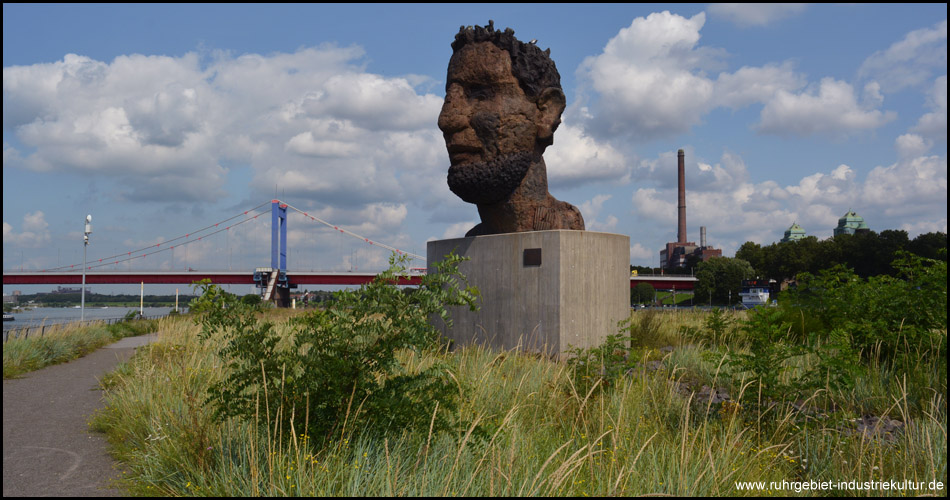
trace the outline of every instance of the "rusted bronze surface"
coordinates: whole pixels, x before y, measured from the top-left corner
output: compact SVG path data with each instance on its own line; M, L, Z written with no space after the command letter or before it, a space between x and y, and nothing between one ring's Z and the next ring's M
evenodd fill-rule
M546 147L551 144L565 106L565 98L559 82L559 76L548 51L541 51L536 45L519 42L510 28L503 32L494 30L492 23L485 27L462 27L452 46L454 52L448 67L445 99L438 123L443 133L451 163L447 180L451 191L467 202L476 204L482 221L465 236L557 229L584 230L583 217L575 206L555 199L548 191L546 168L542 155Z

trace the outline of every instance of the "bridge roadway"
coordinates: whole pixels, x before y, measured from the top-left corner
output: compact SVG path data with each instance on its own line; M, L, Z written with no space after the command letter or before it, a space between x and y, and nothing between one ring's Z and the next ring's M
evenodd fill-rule
M99 271L86 273L86 284L190 284L207 278L216 284L239 284L254 285L253 274L245 271L165 271L146 272L125 271ZM289 283L300 285L358 285L371 282L378 273L344 272L313 272L287 271ZM64 273L40 272L5 272L3 274L3 285L77 285L82 283L82 274L74 272ZM668 275L640 275L630 277L631 288L640 282L645 282L660 290L692 290L697 279L692 276ZM401 285L417 285L421 283L421 275L411 274L397 283Z

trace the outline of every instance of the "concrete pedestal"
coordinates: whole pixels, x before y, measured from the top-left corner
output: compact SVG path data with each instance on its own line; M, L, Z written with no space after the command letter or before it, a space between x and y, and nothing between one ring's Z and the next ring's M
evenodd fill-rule
M587 231L554 230L493 235L431 241L427 245L429 272L434 272L433 263L452 251L470 259L460 264L460 270L481 293L480 311L474 313L463 307L449 308L454 325L450 330L440 319L435 319L436 327L457 346L478 343L505 350L516 348L553 355L564 353L571 347L590 347L600 345L608 334L618 333L618 322L629 316L629 236Z

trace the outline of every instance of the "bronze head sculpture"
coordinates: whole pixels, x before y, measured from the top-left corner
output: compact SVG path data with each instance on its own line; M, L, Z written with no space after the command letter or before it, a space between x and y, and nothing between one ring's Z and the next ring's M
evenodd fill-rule
M546 169L542 155L546 147L553 143L553 135L566 104L557 70L549 55L551 50L542 51L532 43L525 44L514 38L514 30L495 31L490 20L488 26L462 27L452 43L453 53L448 66L445 100L438 121L445 140L451 163L447 180L451 191L467 202L476 204L481 220L466 236L556 229L584 230L583 218L575 206L555 199L548 191Z

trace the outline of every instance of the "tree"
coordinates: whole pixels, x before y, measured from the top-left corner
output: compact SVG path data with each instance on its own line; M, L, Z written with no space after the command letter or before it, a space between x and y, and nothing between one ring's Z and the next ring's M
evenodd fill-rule
M748 240L747 242L743 243L736 252L735 257L741 259L745 260L750 263L756 273L763 275L765 266L765 251L761 245Z
M947 238L947 234L942 232L932 232L924 234L920 234L908 243L906 248L913 253L925 258L946 260ZM943 251L942 255L940 252L941 248Z
M742 280L749 279L754 276L754 271L749 262L742 259L723 257L713 257L699 265L696 273L697 283L693 294L696 300L702 302L705 298L711 297L714 304L734 304L740 300L739 294Z
M653 286L648 283L642 282L634 286L631 290L631 304L638 304L642 303L653 302L655 295L655 290Z

